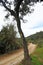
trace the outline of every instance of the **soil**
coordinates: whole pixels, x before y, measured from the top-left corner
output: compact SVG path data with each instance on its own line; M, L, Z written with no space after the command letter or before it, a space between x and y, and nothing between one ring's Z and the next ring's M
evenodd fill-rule
M17 50L16 52L14 52L0 56L0 65L15 65L22 61L23 57L24 59L24 54L23 49L21 49ZM35 50L37 46L37 45L31 43L28 45L29 53L30 54L32 54Z

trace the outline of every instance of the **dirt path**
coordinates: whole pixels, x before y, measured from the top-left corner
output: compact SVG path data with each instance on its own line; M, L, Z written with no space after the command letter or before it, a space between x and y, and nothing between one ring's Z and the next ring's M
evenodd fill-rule
M0 65L15 65L20 62L23 58L24 57L23 53L23 49L21 49L19 50L14 53L14 52L10 54L5 55L0 57ZM35 50L37 45L30 43L28 47L29 51L29 54L33 53Z

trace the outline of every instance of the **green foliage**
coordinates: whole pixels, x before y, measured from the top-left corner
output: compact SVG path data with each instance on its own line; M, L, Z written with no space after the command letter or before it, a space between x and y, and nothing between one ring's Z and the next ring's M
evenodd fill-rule
M42 62L38 60L37 56L32 56L32 65L43 65L43 63Z
M31 59L32 64L30 65L43 65L43 48L37 48L33 54L31 54L31 55L32 61ZM21 65L22 65L22 63L18 64Z
M9 52L12 48L12 44L13 46L15 42L15 37L14 26L12 25L9 26L8 24L7 26L3 26L2 30L0 32L0 49L2 53L8 52L9 49Z
M30 65L43 65L43 62L40 62L36 56L32 56L32 61L31 62L32 64ZM21 62L19 65L23 65Z
M14 25L10 24L11 25L3 26L3 27L1 31L0 32L0 53L4 54L2 53L8 53L10 51L15 50L20 48L20 45L18 41L17 43L16 36L16 31L14 31L15 27L14 29Z
M21 38L16 38L16 42L20 45L21 48L23 44L23 43Z
M43 65L43 48L37 48L33 54L31 55L32 59L32 64L35 65Z
M42 31L40 32L39 32L30 36L26 38L27 40L28 41L33 43L38 44L39 47L43 47L43 31Z
M43 48L37 48L35 52L34 53L35 55L41 59L43 59Z

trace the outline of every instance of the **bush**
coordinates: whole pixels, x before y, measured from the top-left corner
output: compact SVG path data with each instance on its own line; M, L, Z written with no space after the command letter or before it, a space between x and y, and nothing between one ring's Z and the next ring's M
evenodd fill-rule
M17 44L20 42L17 42L16 37L16 31L14 31L14 25L10 24L11 25L4 26L0 32L0 54L7 53L13 50L19 49L20 48L20 44Z

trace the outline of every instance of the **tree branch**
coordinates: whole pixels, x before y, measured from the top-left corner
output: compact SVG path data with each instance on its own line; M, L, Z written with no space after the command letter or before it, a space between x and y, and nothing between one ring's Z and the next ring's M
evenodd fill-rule
M19 9L21 4L23 0L18 0L17 4L15 8L15 10L17 14L18 17L19 14Z
M8 8L3 0L1 0L1 2L6 9L11 13L11 15L15 16L15 12L12 10Z

